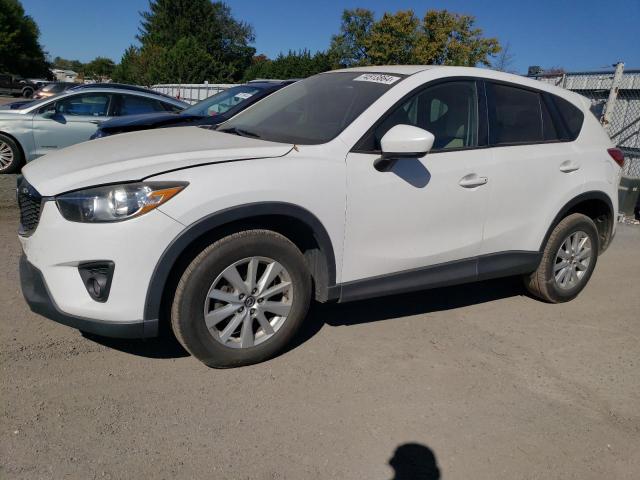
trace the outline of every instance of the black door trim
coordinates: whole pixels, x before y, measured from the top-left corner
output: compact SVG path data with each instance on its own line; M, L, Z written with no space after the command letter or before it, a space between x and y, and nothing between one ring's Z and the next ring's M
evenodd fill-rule
M529 273L535 270L538 266L542 256L541 252L519 251L507 251L459 260L421 268L344 283L339 286L341 290L340 302L346 302L381 296L405 293L420 290L454 285L495 278Z

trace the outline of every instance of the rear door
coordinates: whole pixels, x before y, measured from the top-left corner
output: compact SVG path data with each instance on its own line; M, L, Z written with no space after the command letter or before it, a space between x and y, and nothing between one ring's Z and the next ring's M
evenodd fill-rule
M99 93L88 92L71 95L52 102L39 109L33 118L33 130L35 149L35 156L43 155L51 151L60 149L89 139L97 129L100 123L110 118L113 94L99 92Z
M553 95L517 85L487 81L487 94L490 123L490 152L483 174L489 178L489 199L481 254L518 251L523 252L533 252L538 251L551 221L568 199L572 198L581 191L583 183L580 153L572 139L576 139L560 121Z

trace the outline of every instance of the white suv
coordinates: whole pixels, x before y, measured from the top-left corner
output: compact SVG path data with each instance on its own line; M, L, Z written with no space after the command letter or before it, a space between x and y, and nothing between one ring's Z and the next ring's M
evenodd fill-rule
M512 275L523 275L529 292L551 303L571 300L583 289L614 233L618 183L623 159L589 109L587 98L537 81L483 69L459 67L399 66L349 69L320 74L286 87L216 129L195 127L156 130L120 135L71 147L26 165L17 190L21 210L22 290L33 311L84 331L119 337L152 337L166 323L189 352L211 367L230 367L263 361L284 349L304 320L311 301L347 301Z

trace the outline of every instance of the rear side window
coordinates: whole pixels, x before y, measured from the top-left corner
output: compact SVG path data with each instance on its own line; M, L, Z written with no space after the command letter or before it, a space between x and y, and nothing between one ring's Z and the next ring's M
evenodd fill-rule
M181 112L183 109L175 105L169 103L163 102L161 102L162 105L165 110L169 112L175 112L173 113Z
M490 127L491 143L494 145L528 143L544 142L543 123L543 118L541 106L541 97L539 93L532 91L514 87L497 84L488 84L492 100L490 104L493 111L492 120Z
M120 104L119 115L125 116L126 115L131 115L148 113L161 112L165 111L164 107L158 100L150 98L131 95L122 95Z
M584 119L584 115L581 110L571 103L557 96L553 95L552 97L558 112L561 121L565 130L563 137L566 140L575 140L578 136L582 127Z
M545 141L556 141L561 139L561 136L555 126L547 99L543 97L541 102L542 116L543 132L543 136Z

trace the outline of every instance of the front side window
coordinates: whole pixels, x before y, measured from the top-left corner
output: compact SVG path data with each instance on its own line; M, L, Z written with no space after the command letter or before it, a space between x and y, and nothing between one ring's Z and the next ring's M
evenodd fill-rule
M89 93L70 96L55 102L55 111L63 115L76 116L107 116L110 100L110 95L97 93Z
M415 126L428 131L433 134L435 138L433 150L447 150L461 148L470 148L478 145L478 105L476 83L472 81L452 81L428 87L408 98L385 115L374 131L362 140L355 149L362 151L379 151L381 139L392 127L402 124Z
M515 87L497 84L488 84L487 86L491 91L491 99L490 103L493 110L493 120L490 126L491 142L494 145L543 142L544 138L540 93Z
M204 116L213 116L225 113L232 108L246 101L259 92L260 89L250 85L243 85L241 86L233 87L214 95L186 109L184 114Z
M249 136L277 142L301 144L321 144L332 140L354 121L360 114L391 88L404 78L404 75L356 72L334 72L316 75L297 82L267 97L220 126L220 131Z

